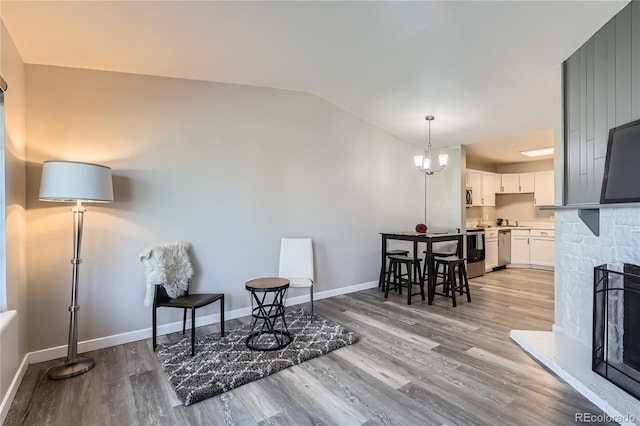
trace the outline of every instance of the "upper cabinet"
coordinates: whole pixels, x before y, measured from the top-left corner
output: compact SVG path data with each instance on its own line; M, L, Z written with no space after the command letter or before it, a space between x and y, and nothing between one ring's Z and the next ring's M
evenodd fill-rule
M523 173L499 174L477 170L467 169L467 173L466 186L472 189L472 203L467 207L482 206L496 206L496 193L501 194L518 194L525 193L534 194L534 205L539 206L549 206L554 205L554 171L548 171L529 173Z
M502 194L519 193L530 193L534 192L534 173L511 173L509 174L501 174L496 176L500 179L497 192Z
M523 174L519 174L520 180L520 193L530 193L534 192L534 173L521 173Z
M534 205L539 206L550 206L554 205L554 171L546 171L544 172L538 172L534 173L534 184L535 188L534 195Z
M466 186L472 188L472 202L471 206L495 206L495 198L497 183L497 175L494 173L467 169L467 175Z
M486 172L482 172L483 179L482 181L483 185L482 196L482 206L495 206L496 198L496 191L498 176L494 173Z
M482 192L482 172L474 170L468 169L466 175L467 175L466 184L467 187L472 189L472 202L470 206L481 206Z

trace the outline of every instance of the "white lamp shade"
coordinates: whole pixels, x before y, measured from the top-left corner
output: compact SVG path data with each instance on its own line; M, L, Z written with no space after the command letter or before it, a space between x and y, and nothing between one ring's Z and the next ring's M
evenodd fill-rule
M86 202L113 202L113 195L112 176L110 167L88 163L64 161L45 161L43 167L39 198L44 201L71 202L81 201Z
M423 169L428 170L430 170L431 166L431 158L425 158L423 162Z
M417 167L421 167L423 164L423 156L421 155L415 155L414 158L415 166Z
M440 154L439 157L439 162L440 166L446 166L448 163L448 154Z

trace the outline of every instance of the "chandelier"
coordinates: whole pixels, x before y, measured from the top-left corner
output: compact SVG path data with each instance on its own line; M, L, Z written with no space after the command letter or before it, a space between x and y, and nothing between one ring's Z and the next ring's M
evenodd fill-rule
M438 157L438 161L439 163L438 168L432 168L433 165L431 153L431 123L435 118L432 114L425 117L429 124L428 143L426 150L425 150L423 155L416 155L414 158L416 168L427 175L432 175L437 172L443 170L446 166L448 162L448 154L440 154Z

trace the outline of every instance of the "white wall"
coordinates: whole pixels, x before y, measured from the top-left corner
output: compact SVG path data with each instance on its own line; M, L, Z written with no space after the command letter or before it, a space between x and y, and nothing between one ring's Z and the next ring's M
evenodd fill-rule
M144 274L136 256L143 248L159 242L179 240L192 241L195 267L194 291L226 293L227 311L250 305L243 283L252 277L276 274L280 236L313 236L317 260L317 292L377 280L379 271L380 231L411 230L423 218L422 177L413 167L413 147L314 96L290 91L106 72L27 65L28 247L30 350L66 344L71 264L72 225L70 207L37 201L42 161L50 159L67 159L101 163L113 167L116 202L110 205L87 205L80 275L79 339L84 340L150 327L150 309L143 306ZM160 313L160 323L178 321L181 313L166 309ZM204 310L202 314L217 313L216 306Z
M461 146L435 149L434 148L432 157L437 160L439 154L443 153L447 153L449 157L449 163L445 169L432 175L427 177L426 195L427 197L427 225L431 230L436 231L454 230L457 228L462 228L463 194L463 183L461 170L462 164L462 157ZM424 198L423 201L423 211L424 209Z
M6 233L6 271L1 271L5 276L7 288L6 296L8 309L18 313L1 335L0 340L0 402L5 396L10 384L18 370L20 362L27 352L27 290L26 267L26 231L25 190L26 186L25 163L25 112L24 65L2 21L0 19L0 73L10 86L5 95L5 140L4 161Z

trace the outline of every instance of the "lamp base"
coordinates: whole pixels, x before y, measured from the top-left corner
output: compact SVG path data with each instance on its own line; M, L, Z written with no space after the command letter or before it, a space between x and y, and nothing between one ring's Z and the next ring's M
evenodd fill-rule
M94 360L92 358L84 357L79 357L71 363L67 363L51 368L48 373L48 378L53 380L57 380L64 379L76 376L83 374L93 368L95 364Z

